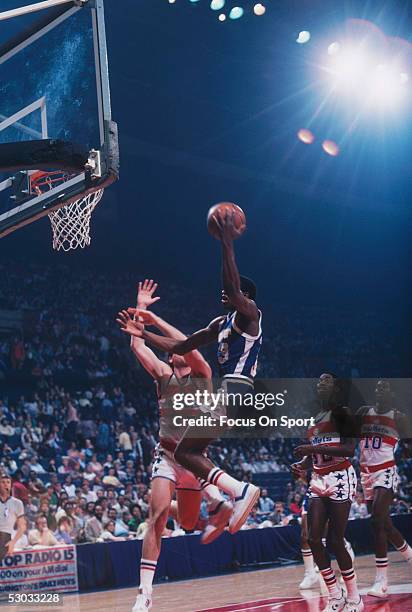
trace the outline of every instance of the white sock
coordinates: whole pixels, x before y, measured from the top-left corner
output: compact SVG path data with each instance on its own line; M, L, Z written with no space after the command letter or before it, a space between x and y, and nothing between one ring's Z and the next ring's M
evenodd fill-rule
M347 590L348 599L352 602L357 602L359 599L359 594L357 584L357 579L353 567L348 570L341 571L342 576Z
M330 596L336 598L342 597L342 592L339 586L338 586L335 574L331 567L325 569L320 571L328 590Z
M311 549L301 549L304 565L305 573L312 573L315 571L314 568L314 562L313 555Z
M146 594L151 594L152 590L152 586L155 572L157 564L157 561L145 559L142 558L140 564L140 583L139 588Z
M214 467L209 473L207 478L208 482L220 488L234 498L241 495L245 486L245 483L239 481L230 476L225 472L218 467Z
M382 558L375 557L376 569L376 581L379 582L383 582L387 583L388 557Z
M400 548L396 548L401 554L403 558L407 561L412 561L412 549L405 540L403 544Z
M202 492L207 502L209 512L214 510L224 499L218 488L210 483L200 478L201 489L202 487Z

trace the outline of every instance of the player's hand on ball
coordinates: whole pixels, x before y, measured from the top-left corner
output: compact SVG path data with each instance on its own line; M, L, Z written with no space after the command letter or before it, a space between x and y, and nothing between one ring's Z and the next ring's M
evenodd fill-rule
M229 239L230 240L234 240L240 237L243 232L245 228L245 224L239 227L235 225L235 214L236 214L234 209L231 210L227 209L224 216L216 215L218 214L212 216L216 224L218 232L220 233L221 240Z
M295 456L299 458L302 458L313 453L313 449L312 445L301 445L296 447L295 446L294 452Z
M137 305L137 309L145 309L147 308L160 299L160 297L153 297L153 294L157 291L158 284L151 279L145 279L144 283L139 282L138 286Z
M127 311L128 310L123 310L118 313L118 317L116 321L119 325L122 331L132 336L138 337L142 337L144 329L143 323L132 319Z

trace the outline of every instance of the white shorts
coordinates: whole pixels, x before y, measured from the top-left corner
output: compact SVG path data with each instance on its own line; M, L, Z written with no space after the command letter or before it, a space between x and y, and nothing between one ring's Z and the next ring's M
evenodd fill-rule
M361 472L361 482L364 495L365 501L372 501L374 496L374 488L380 487L391 490L396 494L399 486L399 474L396 466L392 466L375 472Z
M345 502L349 501L352 503L355 497L357 486L357 476L354 468L351 466L341 470L333 471L325 475L321 475L313 471L309 486L307 493L310 499L324 497L332 500L336 502Z
M173 453L165 449L159 444L155 447L152 469L152 480L156 478L165 478L175 483L177 489L200 491L201 490L200 483L193 473L187 470L177 463L174 458Z

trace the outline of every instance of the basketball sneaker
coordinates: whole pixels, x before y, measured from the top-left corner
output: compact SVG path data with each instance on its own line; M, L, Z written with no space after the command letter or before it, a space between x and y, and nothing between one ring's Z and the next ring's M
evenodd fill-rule
M215 510L209 513L209 521L204 530L201 539L202 544L209 544L219 537L221 535L228 523L233 511L233 505L227 501L222 501L217 506Z
M299 585L299 590L311 589L311 588L319 583L319 574L317 574L315 570L311 572L305 572L303 579Z
M151 594L145 593L139 587L137 598L132 610L132 612L145 612L152 608L152 601Z
M347 599L346 604L344 608L344 612L362 612L364 609L364 604L362 599L359 595L359 601L355 602L348 600Z
M372 596L375 597L383 599L388 597L388 592L387 583L383 580L377 580L373 585L368 591L367 594Z
M244 524L248 516L260 497L260 489L256 486L249 483L245 483L242 494L234 499L232 516L229 522L229 532L232 534L236 533Z
M323 608L322 612L339 612L340 610L344 610L347 603L342 590L340 597L337 597L329 596L327 604L325 608Z

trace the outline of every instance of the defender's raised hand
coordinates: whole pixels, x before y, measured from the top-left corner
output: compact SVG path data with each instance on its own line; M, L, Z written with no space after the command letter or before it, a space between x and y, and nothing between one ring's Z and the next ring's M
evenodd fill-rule
M129 315L135 320L137 320L145 325L151 325L156 326L159 319L158 315L157 315L151 311L137 308L128 308L127 310Z
M132 336L139 337L141 338L143 336L144 326L140 321L132 319L127 311L128 310L123 310L118 313L118 317L115 321L119 324L121 331L122 331Z
M153 294L157 291L158 284L151 279L145 279L143 283L139 282L138 286L137 305L137 309L146 309L160 299L160 297L153 297Z

